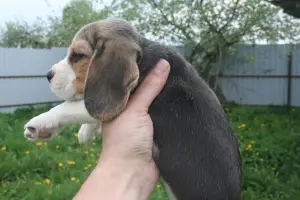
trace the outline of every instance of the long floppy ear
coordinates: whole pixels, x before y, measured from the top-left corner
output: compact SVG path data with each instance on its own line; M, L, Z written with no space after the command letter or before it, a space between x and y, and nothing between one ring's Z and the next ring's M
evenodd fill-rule
M97 119L99 119L103 121L112 119L122 111L126 105L131 91L137 84L139 77L139 72L137 63L137 59L141 52L140 48L135 42L129 41L124 38L120 39L116 39L103 41L99 39L89 67L86 79L84 94L85 106L90 115Z

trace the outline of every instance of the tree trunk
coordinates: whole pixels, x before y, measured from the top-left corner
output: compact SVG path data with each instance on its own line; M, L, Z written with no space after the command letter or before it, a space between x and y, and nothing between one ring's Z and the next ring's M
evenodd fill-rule
M227 101L227 100L221 88L217 82L217 76L215 75L213 76L211 76L209 77L207 83L208 81L209 86L213 89L219 100L221 104L225 104Z

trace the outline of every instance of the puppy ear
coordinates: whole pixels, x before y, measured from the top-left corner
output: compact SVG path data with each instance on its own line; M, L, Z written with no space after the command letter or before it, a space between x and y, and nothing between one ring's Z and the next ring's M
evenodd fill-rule
M102 41L100 39L96 45L96 49L91 60L86 79L84 94L85 105L87 110L91 116L102 121L111 120L123 110L128 100L131 91L137 84L139 77L139 72L137 63L137 59L140 55L141 50L138 45L134 42L129 41L123 38L124 39Z

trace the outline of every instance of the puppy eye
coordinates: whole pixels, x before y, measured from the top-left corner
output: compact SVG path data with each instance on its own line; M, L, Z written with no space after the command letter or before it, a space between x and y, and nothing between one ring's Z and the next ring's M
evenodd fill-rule
M70 56L70 58L69 56L70 61L75 62L77 62L86 57L84 54L80 53L73 52Z

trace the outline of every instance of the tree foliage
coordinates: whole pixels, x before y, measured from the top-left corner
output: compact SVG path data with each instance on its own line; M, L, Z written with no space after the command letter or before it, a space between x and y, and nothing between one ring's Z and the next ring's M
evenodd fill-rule
M7 22L1 32L0 39L0 45L4 47L19 47L40 48L63 47L67 47L70 43L75 33L84 25L91 22L102 19L107 18L110 11L108 6L98 11L93 4L96 1L88 0L73 0L65 6L62 13L62 17L56 16L48 16L48 18L43 20L41 19L36 20L31 26L27 22L21 21L15 21Z
M280 9L262 0L253 0L249 1L245 0L191 0L187 1L183 0L145 0L135 1L137 0L121 1L115 0L112 5L120 7L114 15L130 20L135 23L139 31L146 34L150 33L157 39L162 39L170 43L178 43L188 45L192 50L189 55L189 60L201 68L205 75L210 71L213 62L216 62L221 50L225 50L240 42L253 42L261 40L272 42L283 40L288 40L295 43L300 35L299 24L291 17L282 13Z

